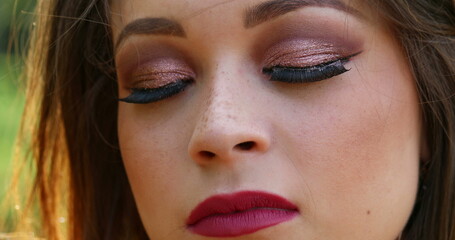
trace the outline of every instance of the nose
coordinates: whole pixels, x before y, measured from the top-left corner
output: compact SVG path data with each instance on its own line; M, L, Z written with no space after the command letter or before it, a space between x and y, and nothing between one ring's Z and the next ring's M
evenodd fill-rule
M267 152L270 146L270 136L267 125L260 112L263 107L258 99L254 97L254 90L239 81L240 86L234 81L230 80L219 84L216 82L210 86L204 102L201 106L199 113L199 117L190 140L188 148L189 155L197 164L204 165L220 163L233 164L237 161L249 158Z

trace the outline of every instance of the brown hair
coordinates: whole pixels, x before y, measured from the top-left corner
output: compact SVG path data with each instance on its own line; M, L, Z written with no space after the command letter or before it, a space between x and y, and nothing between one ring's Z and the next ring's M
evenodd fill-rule
M406 52L417 85L421 106L429 153L429 158L422 161L420 176L420 187L415 208L404 232L405 239L422 239L451 240L455 239L455 14L454 1L449 0L445 1L441 0L434 1L422 0L404 1L406 0L388 1L382 0L380 4L384 5L382 14L389 22Z
M25 128L31 126L31 155L36 171L31 197L38 196L42 222L42 235L51 240L64 238L71 239L148 239L138 215L120 155L117 137L117 87L110 24L109 7L107 1L83 0L42 0L37 7L38 20L34 35L27 65L28 90L23 129L26 134ZM455 13L453 0L371 0L366 2L386 20L401 43L410 63L418 89L430 158L422 161L420 187L415 207L401 239L417 240L455 240L455 32ZM66 211L69 229L61 229L56 221L59 209ZM62 202L67 204L60 208Z

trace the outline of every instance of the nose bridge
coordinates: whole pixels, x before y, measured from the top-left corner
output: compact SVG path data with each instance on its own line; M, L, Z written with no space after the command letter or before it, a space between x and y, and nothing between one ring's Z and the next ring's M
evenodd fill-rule
M260 103L253 101L249 93L253 91L248 85L246 79L242 79L239 69L233 69L222 68L218 68L206 82L206 86L204 90L204 95L200 109L199 116L188 148L190 156L197 162L201 164L206 163L213 162L218 159L224 162L231 162L236 159L241 158L241 154L264 151L268 148L269 142L267 134L264 127L256 120L258 116L255 105Z
M230 126L229 122L239 121L241 114L246 106L241 104L241 102L244 97L240 91L242 84L238 84L238 81L233 81L227 76L222 75L228 75L223 71L216 76L213 77L218 79L210 83L209 83L207 98L204 100L204 104L201 122L202 126L200 127L216 128L224 126L226 127Z
M218 62L214 64L213 70L206 81L206 92L201 115L201 120L198 127L209 131L222 132L224 128L227 130L236 126L239 129L247 123L249 115L253 113L250 108L257 103L247 100L251 97L248 93L252 91L247 83L247 78L241 68L240 60L233 54L229 54L229 49L225 49L225 53L220 52L216 55L220 55ZM249 104L244 104L249 101Z

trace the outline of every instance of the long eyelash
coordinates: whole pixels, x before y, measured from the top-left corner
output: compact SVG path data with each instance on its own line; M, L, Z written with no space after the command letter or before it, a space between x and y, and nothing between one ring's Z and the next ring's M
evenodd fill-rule
M124 102L129 103L145 104L158 101L167 98L184 91L187 86L191 83L191 80L180 80L158 88L132 88L132 93L128 97L117 100Z
M359 53L353 55L333 61L328 62L313 66L301 68L295 67L287 67L277 66L269 68L264 68L263 73L270 76L270 81L277 81L289 83L304 83L315 82L325 80L349 71L351 69L346 69L344 65L348 62L351 58Z

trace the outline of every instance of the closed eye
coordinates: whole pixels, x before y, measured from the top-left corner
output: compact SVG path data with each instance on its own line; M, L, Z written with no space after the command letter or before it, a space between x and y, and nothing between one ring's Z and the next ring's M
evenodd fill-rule
M326 62L318 65L306 67L295 67L275 66L263 69L262 72L270 77L270 81L278 81L288 83L307 83L320 81L331 78L338 75L342 74L350 70L345 68L345 64L349 62L351 58L361 53L357 53L346 57L340 58L333 61Z
M132 93L127 97L118 100L120 101L128 103L145 104L159 101L173 96L185 90L185 88L194 81L190 79L183 80L179 80L161 87L155 88L131 88Z

